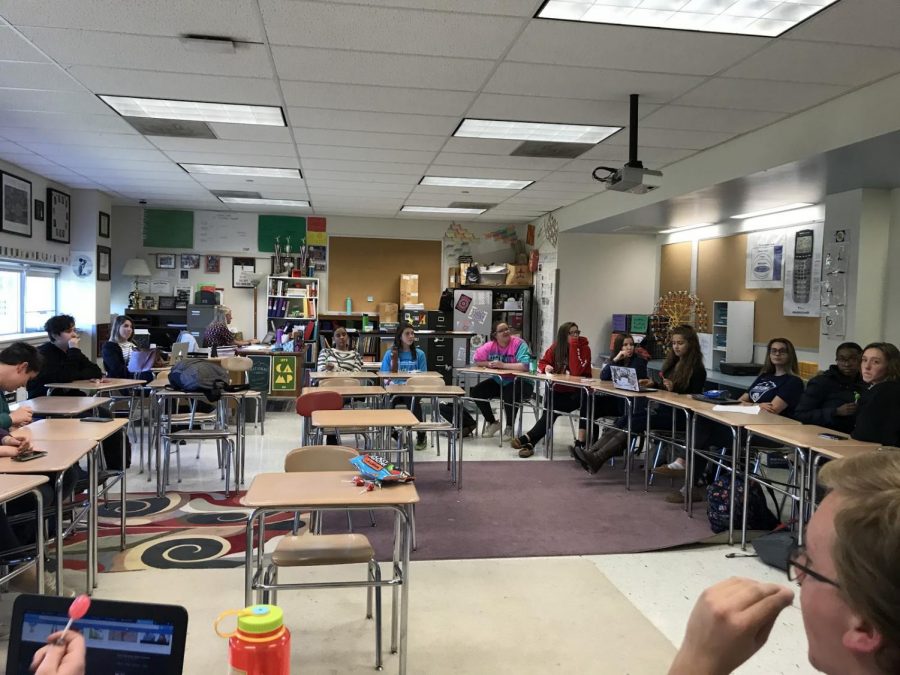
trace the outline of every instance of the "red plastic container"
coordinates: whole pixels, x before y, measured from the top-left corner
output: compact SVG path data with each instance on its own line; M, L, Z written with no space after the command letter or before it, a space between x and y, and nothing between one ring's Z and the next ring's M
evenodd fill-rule
M290 631L283 624L283 611L275 605L255 605L242 610L231 610L220 615L216 622L216 626L227 615L238 614L238 626L235 632L228 634L217 631L220 636L229 638L229 662L231 675L290 675L291 643Z

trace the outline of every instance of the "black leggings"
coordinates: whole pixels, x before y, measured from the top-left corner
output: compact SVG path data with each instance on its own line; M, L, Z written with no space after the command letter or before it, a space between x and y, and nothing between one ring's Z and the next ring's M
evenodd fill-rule
M391 408L402 406L408 408L420 422L424 421L420 397L400 396L391 397L390 404ZM425 437L424 432L419 432L416 436L420 439Z
M558 418L561 413L571 412L575 410L580 410L581 417L578 428L582 430L586 428L587 405L580 392L566 392L553 392L554 408L552 415L551 424ZM545 437L547 431L548 417L552 411L546 411L538 419L533 427L527 432L528 440L531 444L536 444Z

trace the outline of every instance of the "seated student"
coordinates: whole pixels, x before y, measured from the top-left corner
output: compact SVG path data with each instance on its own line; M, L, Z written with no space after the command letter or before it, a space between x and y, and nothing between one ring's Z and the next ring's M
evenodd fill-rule
M229 346L245 346L251 344L256 344L259 342L255 338L250 340L237 340L233 332L228 327L232 320L232 314L231 309L225 306L220 306L216 308L212 321L207 326L203 335L203 344L205 348L213 348Z
M794 412L794 418L805 424L813 424L830 428L848 434L854 429L857 407L856 400L865 388L861 375L860 366L862 348L854 342L845 342L838 346L836 353L836 363L810 380Z
M414 371L423 372L427 371L426 357L423 351L415 346L415 332L413 326L407 323L400 325L391 348L386 352L381 365L381 372L410 372ZM401 396L396 396L391 399L391 406L402 405L410 408L418 420L423 421L423 417L420 399L415 397ZM415 448L417 450L423 450L428 446L425 432L418 432ZM405 380L397 380L402 384Z
M787 338L774 338L768 342L765 364L760 373L745 393L739 399L742 403L758 405L761 410L791 418L803 392L803 380L795 374L799 368L794 345ZM699 418L696 423L693 447L701 449L731 447L733 437L730 428L705 418ZM652 469L655 475L683 478L685 470L684 457L679 457L670 464ZM705 461L699 461L694 473L695 480L700 484L704 481ZM672 503L679 503L684 499L681 492L673 492L665 498ZM705 493L698 489L692 494L698 501L705 498ZM758 445L770 445L766 441L760 440Z
M336 327L333 334L333 346L321 349L317 361L317 371L323 372L328 371L340 371L357 372L363 370L363 360L358 351L351 349L350 338L347 330L343 327Z
M131 339L134 331L132 319L126 315L120 315L114 320L111 331L111 339L103 344L101 351L104 367L108 376L113 378L138 379L143 379L149 382L154 378L151 370L134 373L129 372L128 365L132 354L141 350Z
M682 324L672 329L670 336L670 348L662 366L657 384L668 391L681 394L702 393L706 379L706 371L703 365L701 349L696 331L690 325ZM627 432L622 430L627 428L627 419L623 416L616 420L615 425L618 429L606 431L587 453L582 450L576 457L589 472L596 473L612 458L620 455L625 451L627 442ZM657 407L652 416L651 423L653 429L671 429L673 417L671 406ZM646 414L632 414L632 433L643 433L646 428ZM681 423L681 419L676 417L677 423Z
M65 383L78 380L91 379L99 380L103 377L100 368L87 357L79 348L80 339L75 328L75 321L72 316L63 314L52 317L44 324L50 340L37 348L42 360L39 373L27 385L28 399L47 395L46 384ZM115 433L103 442L103 450L107 468L115 470L122 469L121 462L121 433ZM80 396L84 393L76 389L54 389L53 395L69 395ZM126 437L126 469L130 464L131 450L130 443ZM99 408L95 411L98 416L109 415L104 409Z
M830 490L806 528L805 545L794 550L788 560L788 578L800 584L800 607L808 643L808 660L815 670L831 674L900 674L900 577L895 570L900 552L900 453L872 452L834 461L823 467L819 476ZM794 592L783 585L733 577L704 590L690 615L684 639L669 671L669 675L724 675L736 670L765 644L781 611L792 604Z
M482 380L470 389L470 393L485 420L486 425L482 435L486 437L493 437L500 429L500 423L496 418L491 407L490 400L500 397L505 407L506 428L504 438L512 439L516 412L513 402L513 393L516 392L520 400L528 399L533 392L533 384L528 381L508 374L494 376ZM519 337L512 335L509 325L503 321L499 321L494 324L490 335L491 339L476 350L472 359L475 365L502 371L528 371L531 359L531 354L527 343ZM464 436L476 427L476 421L468 412L464 411L463 424ZM453 422L453 406L448 403L441 406L443 416Z
M587 338L582 338L578 325L573 322L565 322L559 326L556 339L545 352L539 361L538 368L539 372L549 374L564 374L587 377L591 377L591 353ZM525 434L512 440L511 444L521 458L531 457L534 453L534 447L546 434L548 424L553 424L561 413L581 409L581 417L575 447L584 445L587 412L582 402L581 389L563 385L554 385L554 411L547 411L538 418L534 426Z
M859 399L855 427L851 436L856 440L879 443L887 446L900 447L900 352L896 346L890 343L879 342L868 344L862 354L861 367L862 377L867 387Z

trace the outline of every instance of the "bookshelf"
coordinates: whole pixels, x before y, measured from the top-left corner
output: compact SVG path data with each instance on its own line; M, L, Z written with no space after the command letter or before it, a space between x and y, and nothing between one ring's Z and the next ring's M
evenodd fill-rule
M317 354L319 304L319 280L313 277L270 276L267 279L267 324L272 330L287 329L291 323L295 329L302 328L304 337L304 349L295 349L295 351L304 353L304 367L315 369Z
M719 371L721 362L732 363L748 363L753 361L754 309L755 301L713 301L713 326L712 365L713 369Z

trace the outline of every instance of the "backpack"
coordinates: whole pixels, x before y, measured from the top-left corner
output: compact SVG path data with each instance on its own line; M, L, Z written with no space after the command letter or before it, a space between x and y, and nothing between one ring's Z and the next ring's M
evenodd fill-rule
M731 488L731 474L724 474L707 486L707 512L712 532L719 533L728 530L729 495ZM769 508L762 488L758 483L751 481L748 507L747 528L755 530L771 530L778 526L779 521ZM744 485L740 479L735 486L734 504L735 502L734 525L736 530L740 530L742 515L741 506L743 501Z
M218 402L221 398L222 392L226 390L229 383L229 372L216 363L204 360L185 360L174 365L169 374L169 382L172 388L186 392L202 392L210 402Z
M439 311L446 314L453 312L453 291L450 289L444 289L440 297L439 304Z
M465 283L471 285L476 285L481 283L481 274L479 268L477 264L474 263L469 265L466 271Z

